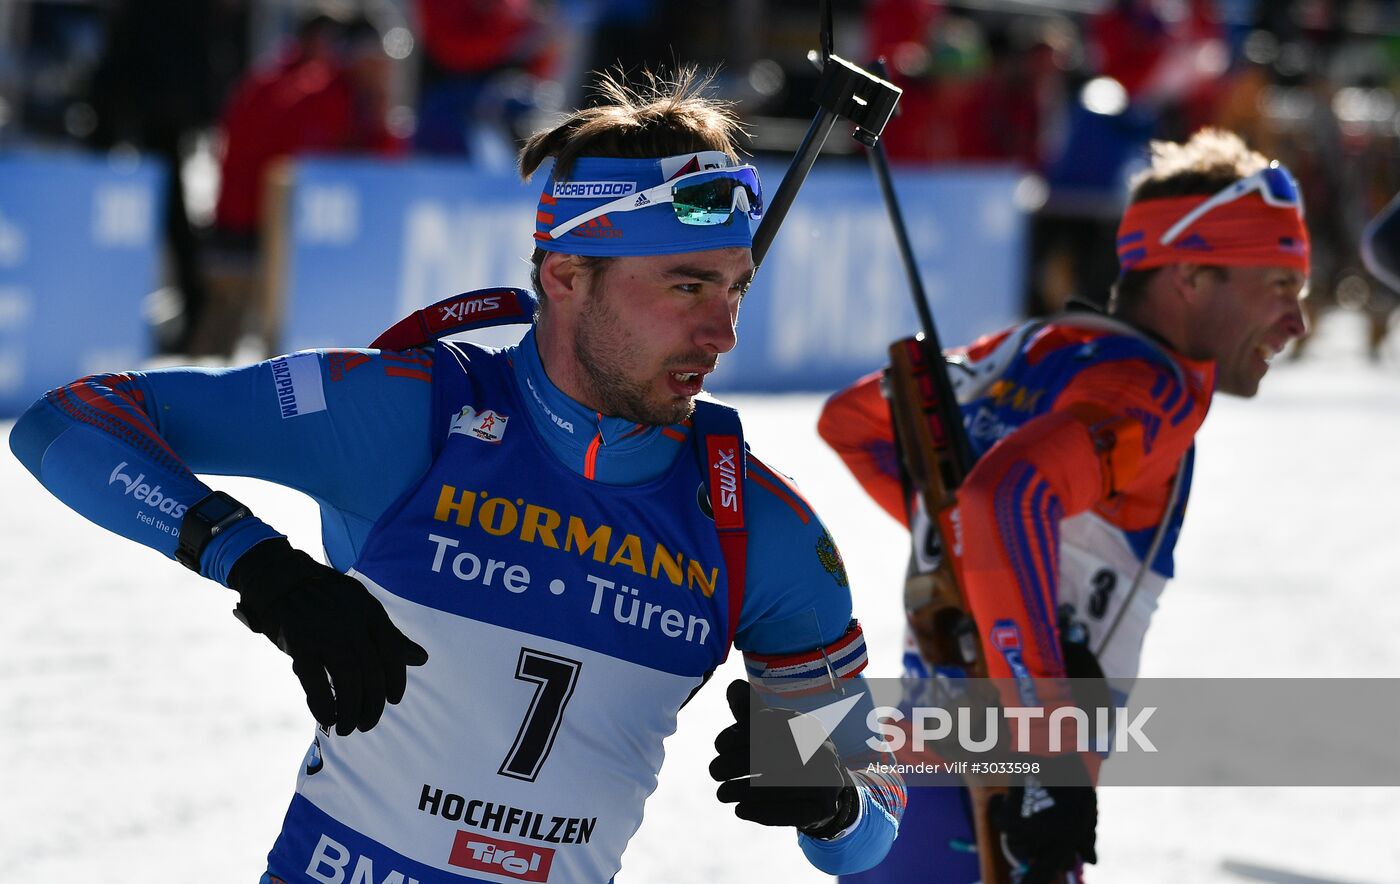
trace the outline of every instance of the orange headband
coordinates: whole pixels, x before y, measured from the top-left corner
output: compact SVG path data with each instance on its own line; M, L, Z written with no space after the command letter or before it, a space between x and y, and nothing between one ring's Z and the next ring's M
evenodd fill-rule
M1282 266L1298 269L1306 276L1309 270L1309 238L1304 222L1295 208L1267 205L1258 194L1251 194L1213 208L1198 219L1168 245L1161 245L1163 234L1194 208L1210 197L1192 196L1145 200L1129 205L1118 228L1117 249L1121 272L1148 269L1174 263L1245 266Z

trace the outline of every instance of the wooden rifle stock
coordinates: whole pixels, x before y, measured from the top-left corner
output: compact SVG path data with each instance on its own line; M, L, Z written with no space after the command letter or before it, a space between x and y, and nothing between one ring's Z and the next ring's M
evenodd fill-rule
M900 339L891 346L885 387L904 471L941 543L937 567L932 573L914 573L905 585L905 611L923 657L936 667L956 667L972 678L986 678L988 673L977 631L953 564L961 545L955 518L956 490L967 474L956 452L954 439L965 432L958 404L953 396L942 354L933 349L924 337ZM981 878L984 884L1012 884L1011 870L1000 845L1000 832L989 817L989 800L1006 789L981 783L975 775L963 775L971 800Z

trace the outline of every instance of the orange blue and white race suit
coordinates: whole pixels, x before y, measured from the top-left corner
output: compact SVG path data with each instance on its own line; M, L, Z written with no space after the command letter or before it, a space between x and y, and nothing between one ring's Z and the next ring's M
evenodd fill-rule
M1181 526L1191 479L1194 437L1207 412L1214 388L1214 364L1189 360L1132 328L1105 317L1087 314L1026 323L980 340L949 359L949 370L976 461L957 493L963 589L978 629L990 677L1024 682L1065 676L1060 631L1071 628L1082 635L1111 679L1136 676L1144 637L1173 568L1173 551ZM890 415L877 372L832 396L823 410L818 429L878 504L914 532L912 571L929 571L942 553L921 506L912 506L899 474ZM938 881L977 881L976 859L957 847L973 840L961 789L913 789L904 823L906 836L876 870L842 880L863 882L923 880L929 869L939 869ZM906 638L904 661L907 674L927 677L932 673L911 632Z

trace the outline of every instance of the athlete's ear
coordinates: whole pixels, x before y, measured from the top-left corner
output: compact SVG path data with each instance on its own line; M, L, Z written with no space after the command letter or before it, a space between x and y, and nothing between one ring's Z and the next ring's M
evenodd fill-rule
M1214 281L1215 275L1210 268L1198 263L1183 263L1164 265L1163 272L1167 274L1170 282L1170 289L1176 300L1194 306L1200 301L1200 296L1206 289L1206 283Z
M1169 273L1173 288L1178 291L1188 290L1194 287L1196 275L1200 265L1193 263L1176 263L1168 265L1164 268L1165 272Z
M586 294L589 272L574 255L549 251L545 257L540 270L541 285L545 295L553 305L563 305L580 300Z

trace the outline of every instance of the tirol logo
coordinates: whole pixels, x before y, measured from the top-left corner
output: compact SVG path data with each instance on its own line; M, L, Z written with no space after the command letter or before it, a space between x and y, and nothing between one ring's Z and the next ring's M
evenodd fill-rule
M458 434L470 436L493 444L501 442L509 418L489 409L478 413L470 405L464 405L451 424L448 434Z
M737 452L735 448L717 451L718 459L713 465L713 469L719 472L720 506L733 512L738 512L737 489L737 472L734 460Z
M109 485L120 483L125 486L124 494L129 495L174 518L182 518L187 510L187 505L182 504L162 492L159 485L152 486L144 482L144 473L140 473L134 478L122 471L129 465L124 461L115 467L109 478Z
M464 321L474 315L489 312L500 308L501 304L500 296L491 296L487 297L465 298L439 306L439 323Z
M449 859L451 865L474 871L490 873L522 881L539 882L547 881L555 850L551 848L533 846L458 830Z

